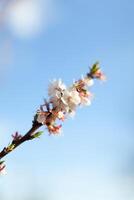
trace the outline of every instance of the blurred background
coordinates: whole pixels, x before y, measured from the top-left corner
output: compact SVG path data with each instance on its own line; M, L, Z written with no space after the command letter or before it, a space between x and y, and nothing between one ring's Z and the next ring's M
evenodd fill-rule
M10 142L12 134L16 131L23 134L31 127L31 123L34 115L39 106L47 95L47 88L50 80L57 78L62 78L67 85L71 84L73 80L80 77L88 71L88 67L96 61L100 61L103 70L107 76L107 83L101 84L97 80L91 91L96 95L90 107L79 109L74 119L70 119L64 122L62 136L58 137L49 136L44 126L45 134L39 139L24 144L8 155L5 159L7 167L7 176L0 176L0 199L3 200L74 200L134 200L134 108L133 104L134 100L134 82L133 78L134 72L134 0L115 0L111 1L83 0L66 1L60 0L1 0L0 3L0 145L1 149Z

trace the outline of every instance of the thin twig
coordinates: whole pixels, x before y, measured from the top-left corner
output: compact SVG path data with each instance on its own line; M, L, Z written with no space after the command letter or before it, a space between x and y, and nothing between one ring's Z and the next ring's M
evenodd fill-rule
M20 145L26 141L33 139L32 135L33 135L36 130L42 126L42 124L37 122L34 122L32 128L22 137L18 140L15 141L13 140L10 146L10 148L8 147L4 147L4 148L0 153L0 159L1 159L5 156L11 152Z

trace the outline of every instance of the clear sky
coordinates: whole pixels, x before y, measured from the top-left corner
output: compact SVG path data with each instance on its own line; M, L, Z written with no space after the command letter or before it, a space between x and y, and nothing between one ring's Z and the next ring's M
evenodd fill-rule
M11 134L18 130L22 135L31 127L31 123L33 116L39 105L43 102L43 98L47 96L47 88L50 80L54 78L62 78L67 85L71 84L73 80L80 77L88 71L88 67L98 60L107 77L107 82L102 84L97 80L91 91L96 95L91 106L79 109L74 119L69 119L64 123L62 136L58 137L49 136L45 129L45 133L41 138L23 145L5 158L7 166L7 175L0 179L0 199L5 200L21 199L50 200L133 200L134 198L134 126L134 82L133 78L134 70L134 64L133 60L134 54L134 1L130 0L96 1L98 0L70 0L66 1L58 0L44 1L40 0L39 2L31 0L33 7L30 5L30 14L26 14L23 9L18 12L19 7L5 10L6 5L0 5L0 12L4 13L5 19L1 17L0 42L0 133L0 143L1 149L10 142ZM12 9L16 9L14 13Z

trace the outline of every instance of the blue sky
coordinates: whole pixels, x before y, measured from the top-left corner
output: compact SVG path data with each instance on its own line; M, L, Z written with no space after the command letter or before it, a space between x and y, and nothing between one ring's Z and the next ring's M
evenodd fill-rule
M34 35L23 36L13 30L6 24L1 30L0 37L2 53L3 53L3 45L6 52L5 61L9 59L9 63L3 64L3 57L1 58L0 95L1 102L0 115L0 135L1 139L0 144L1 148L10 141L10 135L17 130L24 134L31 126L31 121L35 112L39 105L43 102L43 98L47 96L47 88L49 81L55 78L62 78L67 85L71 84L74 78L76 79L87 72L89 66L99 60L103 70L107 76L107 82L103 84L97 81L92 89L95 97L90 107L79 109L74 119L68 119L63 126L63 136L59 137L50 137L44 127L45 133L41 139L24 144L6 158L8 174L0 180L2 190L0 194L4 200L13 199L22 196L23 199L29 199L31 194L26 188L31 186L31 192L35 187L37 191L35 198L39 199L72 200L87 199L96 200L100 199L117 200L132 200L134 197L133 189L134 183L134 164L133 160L134 156L133 127L134 110L133 103L134 98L133 63L134 41L133 39L134 31L133 21L134 17L134 3L132 0L94 1L88 0L78 1L62 1L54 0L48 6L48 15L42 15L42 28L40 32ZM45 14L46 6L44 3L41 7Z

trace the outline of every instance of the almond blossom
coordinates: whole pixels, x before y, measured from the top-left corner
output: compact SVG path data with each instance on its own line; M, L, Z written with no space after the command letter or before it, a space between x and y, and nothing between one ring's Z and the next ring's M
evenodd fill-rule
M105 79L105 75L102 72L100 68L98 63L95 63L90 69L89 73L87 73L85 77L83 77L77 81L73 82L73 84L72 85L68 87L63 83L61 79L55 80L49 84L48 91L48 100L44 99L44 104L40 106L40 107L37 111L32 122L32 126L31 129L22 136L17 131L16 133L12 135L12 141L5 147L3 149L0 153L0 160L9 153L11 152L24 142L27 141L31 140L35 138L39 138L43 132L44 131L37 131L40 127L45 126L47 129L50 135L60 135L62 126L61 122L63 122L66 118L70 116L74 116L76 112L78 107L83 106L87 106L91 104L92 98L93 96L89 89L94 83L94 79L98 79L103 80ZM0 161L0 174L6 174L4 161Z
M38 114L37 121L40 123L45 124L46 120L46 113L41 111L38 111L37 114Z
M106 76L102 73L100 69L98 69L94 74L94 78L97 78L103 81L107 80L106 79Z
M60 134L61 133L61 129L62 125L50 125L49 127L48 125L48 130L50 134Z
M56 125L56 121L59 120L65 121L63 120L69 115L74 115L78 106L89 106L91 103L93 96L91 92L90 92L88 88L92 86L94 84L94 80L92 79L97 79L104 80L105 76L101 71L99 67L98 63L95 63L90 70L90 72L84 77L83 77L79 80L74 82L72 86L68 87L67 88L61 79L57 80L55 80L49 85L48 90L48 94L49 98L47 104L47 106L45 106L45 110L41 108L37 113L37 119L38 123L41 123L47 126L47 128L50 134L56 134L60 133L61 129L61 125Z
M58 113L57 111L57 118L60 120L64 121L65 118L64 113L63 111L59 111Z
M64 97L65 104L64 109L66 113L70 113L76 110L76 108L81 102L81 100L79 94L76 89L72 87L73 88L68 88L68 89L64 94L63 99Z
M66 87L62 81L61 79L57 80L52 80L54 81L50 83L48 89L48 94L50 97L54 97L61 98L62 97L62 93L65 91Z
M90 68L90 73L87 74L87 77L91 79L96 78L97 79L101 79L99 80L105 81L106 80L106 76L105 75L101 70L99 66L99 63L97 62L94 64L93 65L91 69Z
M88 79L90 78L87 77L83 78L83 81L85 84L86 85L89 87L93 86L94 82L94 80L92 79Z

